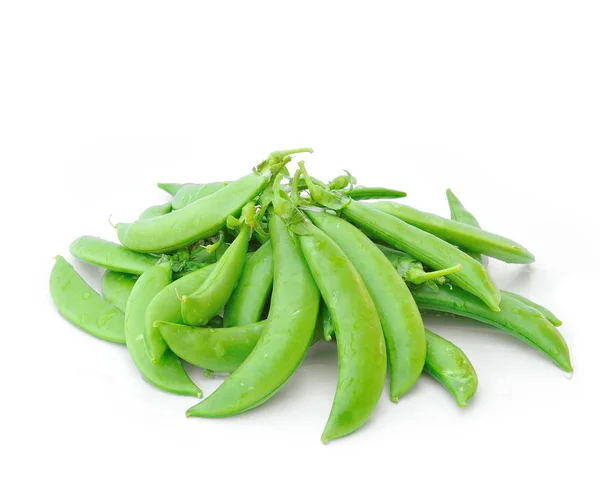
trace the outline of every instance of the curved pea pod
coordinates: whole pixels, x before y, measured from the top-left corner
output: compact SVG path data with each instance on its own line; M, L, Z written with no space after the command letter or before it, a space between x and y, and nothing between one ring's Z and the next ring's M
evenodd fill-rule
M438 293L419 287L412 290L413 295L420 309L443 312L474 319L503 330L546 354L550 358L561 368L568 372L572 371L568 347L560 332L537 310L526 305L511 296L503 296L500 306L502 311L498 312L491 311L480 299L458 288L447 285L441 285Z
M352 433L364 424L374 409L381 395L386 377L387 361L384 337L377 311L368 291L359 274L341 248L328 236L315 226L309 223L303 223L303 230L297 227L292 228L298 236L307 263L331 314L335 325L339 368L338 384L331 412L326 426L321 438L323 443Z
M243 225L242 230L231 245L215 265L215 267L207 279L197 290L190 294L181 296L181 312L185 324L196 326L206 325L209 320L221 312L229 299L239 280L245 263L249 240L251 236L251 226Z
M237 414L251 409L263 403L275 394L289 379L303 359L314 335L319 308L319 291L302 256L298 243L288 232L282 220L273 215L270 219L270 231L274 262L274 283L270 310L267 325L254 349L241 366L230 375L217 390L204 400L187 411L187 416L212 417L224 417Z
M406 193L402 191L380 187L356 187L346 191L346 195L351 198L358 201L362 200L379 199L392 199L406 197Z
M273 279L273 260L271 243L269 241L264 244L246 261L239 281L228 302L225 307L224 322L224 327L240 326L258 322L262 313L272 287Z
M390 369L390 398L395 402L413 386L422 372L426 355L425 331L419 310L408 288L402 278L383 253L370 239L354 226L342 219L324 212L306 212L310 219L341 248L362 279L374 303L383 331ZM329 298L330 303L340 302Z
M465 253L441 239L427 232L417 228L391 215L355 201L350 201L342 211L343 215L350 221L376 238L410 255L434 269L441 270L461 265L461 270L448 277L453 283L479 297L493 310L499 310L500 294L483 266Z
M170 349L183 360L196 366L218 372L234 372L253 350L259 339L267 321L246 325L227 328L213 328L191 327L187 325L158 321L154 324L157 326Z
M129 297L137 279L137 277L129 274L107 270L103 276L102 285L102 292L104 299L112 304L124 313L126 306Z
M171 352L165 353L161 359L153 364L147 354L143 335L145 323L145 312L151 300L170 283L172 272L170 262L161 262L149 269L139 278L134 287L127 303L125 315L125 333L127 348L136 366L146 380L158 388L171 393L202 397L202 392L191 380L186 373L181 362L177 356Z
M478 380L476 372L470 361L461 349L449 341L432 332L425 330L426 334L427 352L426 360L424 370L444 386L454 397L459 407L464 408L475 393L478 385Z
M480 229L475 227L438 216L434 214L423 212L408 206L397 203L381 201L368 206L394 216L413 226L430 233L450 243L475 253L479 253L502 260L508 263L532 263L535 259L534 255L521 245L509 239Z
M289 155L296 152L309 151L311 149L298 149L296 150L273 153L250 174L229 184L215 193L195 201L185 207L166 215L145 220L139 220L133 223L125 223L117 224L117 231L119 239L124 246L135 251L161 253L173 251L189 245L197 241L214 235L224 227L229 216L238 216L244 205L254 199L267 186L273 172L277 172L290 160Z
M155 326L155 322L161 320L176 323L183 323L183 319L181 313L181 303L180 296L190 294L200 287L209 276L216 266L212 264L178 279L166 286L152 298L146 310L145 317L145 326L143 336L148 356L154 364L159 361L168 348L161 334L159 329Z
M178 210L200 199L211 195L227 186L228 182L214 182L216 183L194 184L187 185L178 190L173 196L172 205L173 210Z
M113 305L106 301L79 276L72 266L61 256L57 256L50 278L50 290L52 298L60 313L74 325L90 334L107 341L125 344L124 323L123 313Z
M135 252L115 243L100 238L89 236L82 236L73 242L69 248L72 255L82 261L109 269L115 271L137 275L141 275L149 268L155 265L158 259L156 256Z
M168 203L152 206L146 209L140 214L139 219L143 220L161 216L168 214L172 211L172 207L171 202L166 202Z

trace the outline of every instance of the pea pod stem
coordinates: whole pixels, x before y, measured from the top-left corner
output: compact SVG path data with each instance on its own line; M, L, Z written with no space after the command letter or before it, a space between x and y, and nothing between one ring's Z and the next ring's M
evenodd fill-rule
M406 280L414 284L419 284L442 277L453 274L458 272L462 269L462 265L460 264L445 269L428 272L416 269L412 269L408 271L406 276Z

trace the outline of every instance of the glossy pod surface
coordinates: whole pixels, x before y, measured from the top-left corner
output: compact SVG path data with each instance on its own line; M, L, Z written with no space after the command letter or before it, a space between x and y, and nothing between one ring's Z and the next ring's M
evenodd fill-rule
M180 296L190 294L200 287L208 277L215 266L213 264L191 273L167 285L153 297L148 306L145 313L145 317L144 340L148 355L152 362L158 361L167 350L167 346L159 330L154 323L159 320L177 323L183 323L183 319L181 313L181 305Z
M74 325L94 336L109 341L119 343L125 343L124 324L123 312L105 300L81 278L70 264L61 256L57 256L50 278L50 290L52 298L60 313Z
M129 274L107 270L103 276L102 285L102 291L104 299L115 306L124 313L128 299L138 277Z
M419 287L412 290L413 295L420 309L444 312L474 319L503 330L546 354L562 369L569 372L572 370L568 348L560 332L538 311L509 296L502 297L501 312L494 312L476 297L460 289L445 285L441 285L438 293L432 292L428 288Z
M522 303L535 309L541 313L546 319L556 327L562 326L562 321L552 312L548 309L523 296L510 292L505 291L501 291L503 297L505 296L509 296Z
M151 300L165 287L170 283L172 273L170 262L161 262L144 273L135 284L128 301L125 314L125 336L128 350L135 364L145 379L158 388L171 393L201 397L202 393L187 375L179 358L173 352L166 352L160 360L153 364L147 353L144 341L145 312Z
M110 270L137 275L141 275L150 267L156 264L158 258L155 256L135 252L115 243L91 236L82 236L73 242L70 246L70 251L73 256L85 262L106 268Z
M224 227L228 216L232 215L237 216L245 204L250 201L259 194L268 182L268 177L253 173L234 182L214 193L169 214L151 219L138 221L130 224L117 224L117 230L119 239L124 246L135 251L160 253L172 251L189 245L199 240L212 236Z
M385 381L387 369L387 361L385 343L381 325L375 306L363 281L347 256L331 238L311 223L307 223L304 230L298 236L304 255L334 322L336 333L339 372L337 388L331 412L321 439L324 443L349 434L363 425L372 413L381 395Z
M289 233L281 220L276 215L270 218L270 230L275 272L272 299L267 326L253 351L239 368L232 373L215 392L203 401L188 410L187 416L214 417L223 417L237 414L251 409L266 401L278 391L291 376L303 359L313 337L319 309L319 292L302 255L299 245Z
M380 187L356 187L346 191L347 196L355 200L385 199L401 198L406 196L406 192Z
M442 384L454 397L457 403L461 408L466 406L468 402L475 393L478 385L478 380L476 372L470 361L461 349L449 341L430 331L426 331L427 351L426 363L424 369L429 374Z
M272 287L273 279L273 259L271 242L269 241L261 246L245 263L240 279L225 308L224 319L224 327L248 325L259 321Z
M479 253L496 258L509 263L531 263L536 260L532 253L519 244L507 238L482 230L478 228L429 213L423 212L408 206L397 203L383 201L370 205L371 207L394 216L407 223L472 252Z
M327 213L308 212L309 217L320 229L333 239L348 257L364 282L375 305L383 331L390 369L390 398L395 402L412 387L422 372L426 355L425 331L419 310L408 288L396 270L380 249L358 229L344 220Z
M480 298L493 310L499 310L500 294L484 267L478 262L457 248L437 237L413 226L389 214L355 201L351 201L342 211L345 217L372 236L414 257L426 265L439 270L453 267L459 263L462 267L461 271L449 276L450 280L458 286Z

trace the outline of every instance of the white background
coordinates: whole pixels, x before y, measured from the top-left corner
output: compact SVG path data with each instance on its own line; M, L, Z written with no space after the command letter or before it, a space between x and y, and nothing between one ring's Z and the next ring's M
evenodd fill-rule
M600 120L600 8L596 1L412 2L163 2L4 1L0 10L0 164L2 171L2 391L0 446L3 451L0 489L10 491L56 486L61 490L346 490L350 488L393 490L597 490L599 302L598 179ZM68 243L83 233L116 239L107 219L130 221L144 208L167 199L155 182L231 180L243 175L272 150L309 145L316 150L306 161L310 171L327 179L348 168L366 185L390 185L410 192L405 203L447 215L444 190L450 186L487 229L518 240L538 256L531 268L493 262L489 268L499 287L522 293L552 308L563 320L575 370L572 381L542 355L500 332L458 319L426 318L427 326L459 344L479 371L480 389L467 409L460 410L446 391L426 376L395 406L384 395L370 422L356 434L325 446L319 440L336 387L335 346L318 344L284 390L260 409L226 420L185 419L184 412L195 400L162 393L141 380L124 347L101 342L70 326L53 308L47 285L54 254L68 255ZM76 268L95 286L99 286L100 270L75 262ZM195 371L191 373L207 394L220 382Z

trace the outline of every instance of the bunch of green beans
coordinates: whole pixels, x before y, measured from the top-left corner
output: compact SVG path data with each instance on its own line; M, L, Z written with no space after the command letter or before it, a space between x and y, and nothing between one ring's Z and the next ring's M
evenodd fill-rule
M146 208L135 222L116 224L120 245L86 235L71 243L70 252L76 259L105 268L101 295L91 288L64 258L58 255L50 278L50 293L60 313L77 327L100 339L125 345L139 372L154 386L168 392L202 398L202 392L186 372L183 361L205 369L206 376L215 371L230 374L216 391L187 410L187 417L225 417L248 411L266 402L288 381L313 344L335 340L339 367L338 384L322 438L323 443L352 433L367 421L379 401L389 373L389 398L396 403L412 388L424 371L440 382L463 408L474 395L479 381L475 369L460 347L426 329L426 312L433 311L470 318L504 331L543 353L564 371L572 372L568 348L558 329L562 322L549 310L522 296L497 289L486 268L486 257L523 264L534 262L534 256L520 244L482 229L478 222L449 189L447 195L452 218L448 219L392 201L407 194L390 188L356 186L356 179L347 172L326 183L309 175L302 160L292 178L287 168L294 154L313 151L308 148L274 152L247 175L233 181L198 184L158 184L172 198L166 203Z

